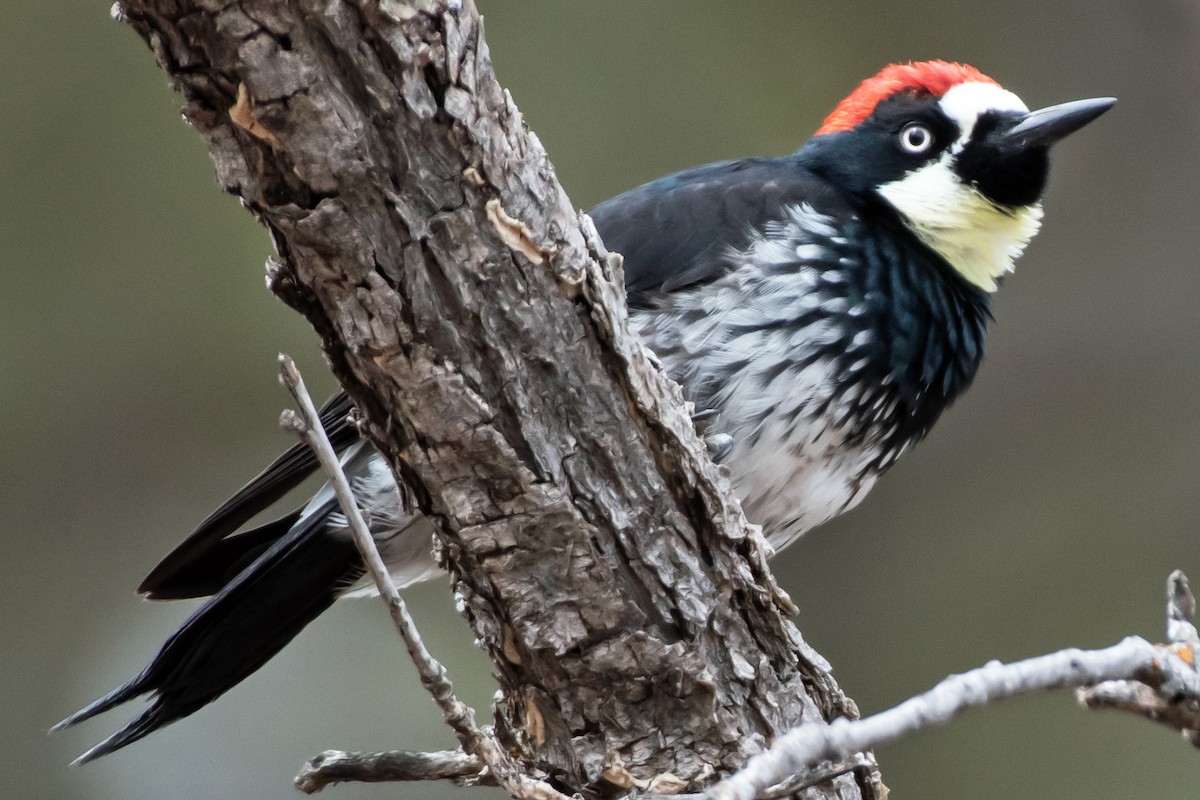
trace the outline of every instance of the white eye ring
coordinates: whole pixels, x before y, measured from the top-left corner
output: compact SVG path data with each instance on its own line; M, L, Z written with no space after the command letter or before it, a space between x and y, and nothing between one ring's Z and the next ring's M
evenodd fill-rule
M926 152L934 145L934 137L931 131L921 123L910 122L900 131L899 142L901 149L910 154L921 154Z

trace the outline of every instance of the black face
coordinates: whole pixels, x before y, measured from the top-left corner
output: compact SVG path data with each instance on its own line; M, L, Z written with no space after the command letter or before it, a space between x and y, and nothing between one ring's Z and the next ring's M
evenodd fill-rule
M839 186L865 198L874 198L876 189L936 160L962 136L957 124L943 113L936 97L901 94L880 102L871 116L852 130L816 136L799 151L808 168ZM1044 189L1048 170L1047 146L1024 146L1019 142L1004 139L1003 135L1024 117L1018 112L990 112L980 115L970 139L953 161L955 171L963 183L974 187L999 206L1026 206L1038 201Z
M983 194L997 204L1007 206L1028 206L1038 201L1044 190L1048 173L1048 146L1023 146L1018 142L1007 140L1003 135L1022 119L1023 115L1015 113L988 112L980 115L970 140L955 160L955 170L965 184L974 186Z
M943 114L934 98L902 94L880 102L871 116L853 129L814 137L799 152L811 170L855 194L873 195L876 188L901 178L907 173L937 159L960 135L957 126Z

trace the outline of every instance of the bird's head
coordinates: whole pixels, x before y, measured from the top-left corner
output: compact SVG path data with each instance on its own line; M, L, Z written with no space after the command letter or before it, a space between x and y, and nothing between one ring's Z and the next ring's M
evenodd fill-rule
M873 202L882 199L924 244L936 252L968 281L988 293L996 289L998 279L1008 271L1038 229L1041 218L1041 198L1047 178L1049 146L1098 117L1116 102L1112 97L1069 102L1030 112L1020 98L971 66L940 61L891 65L867 80L837 106L801 152L807 166L847 192Z

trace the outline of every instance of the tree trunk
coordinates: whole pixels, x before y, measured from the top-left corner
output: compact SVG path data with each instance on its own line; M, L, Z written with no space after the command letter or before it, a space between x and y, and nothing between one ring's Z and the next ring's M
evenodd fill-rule
M735 769L781 732L799 723L856 714L823 662L784 616L790 606L765 565L762 543L695 435L679 392L628 330L619 260L606 255L589 221L572 208L541 146L494 75L473 3L381 0L275 0L233 4L211 0L122 0L120 7L186 99L185 116L206 138L221 186L241 200L271 232L280 258L269 265L271 288L316 328L334 372L363 412L366 431L435 524L468 619L493 661L504 699L496 711L497 732L528 769L590 797L670 773L694 790ZM807 797L874 797L871 775L847 775L803 793Z

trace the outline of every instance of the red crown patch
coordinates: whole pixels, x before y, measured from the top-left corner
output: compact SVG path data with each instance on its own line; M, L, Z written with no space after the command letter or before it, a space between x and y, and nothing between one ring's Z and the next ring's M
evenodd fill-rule
M871 115L878 103L899 92L909 92L941 98L951 87L966 82L980 82L1000 85L995 81L970 65L935 60L889 65L874 76L865 80L829 114L820 128L816 131L817 135L852 129Z

